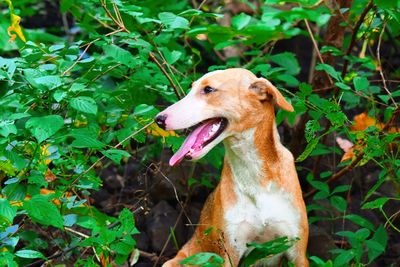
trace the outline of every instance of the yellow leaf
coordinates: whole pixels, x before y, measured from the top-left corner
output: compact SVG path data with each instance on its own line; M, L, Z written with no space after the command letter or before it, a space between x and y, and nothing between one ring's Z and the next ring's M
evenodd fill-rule
M15 206L19 207L23 206L23 202L22 201L18 201L16 200L14 201L9 201L11 206Z
M148 127L146 128L146 132L154 136L168 137L171 136L179 136L173 131L167 131L160 128L157 124L153 123Z
M13 3L9 0L6 0L9 6L10 16L11 25L8 28L8 34L10 37L9 41L11 42L15 41L15 40L17 36L24 42L26 42L26 40L22 32L22 29L20 25L21 19L19 16L14 14L14 10L12 4ZM15 34L11 33L14 32Z
M6 175L13 176L17 173L18 169L13 166L10 160L9 161L8 159L4 161L0 160L0 174L4 173Z
M47 144L43 146L41 146L41 155L43 158L47 158L47 159L44 160L44 162L47 166L48 165L51 163L51 159L48 159L47 157L51 155L51 152L47 149L49 148L51 144Z

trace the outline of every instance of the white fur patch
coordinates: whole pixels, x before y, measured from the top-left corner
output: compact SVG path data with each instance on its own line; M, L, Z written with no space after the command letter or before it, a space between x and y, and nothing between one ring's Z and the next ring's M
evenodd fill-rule
M241 257L246 250L246 243L251 242L255 242L262 243L283 236L287 236L290 238L298 237L300 233L300 215L294 207L291 195L285 191L272 181L263 188L259 183L262 176L262 167L263 163L260 158L254 144L254 128L245 132L235 140L230 138L226 143L226 154L232 170L233 178L235 185L234 189L238 198L237 203L226 212L224 217L227 227L225 233L233 247L236 249Z
M197 92L196 88L201 82L201 81L210 76L219 72L222 72L222 70L217 70L206 74L199 79L193 83L192 90L182 99L169 107L159 114L167 115L166 124L166 130L178 130L187 128L192 126L206 119L214 117L214 109L209 108L206 101L202 98L196 96Z

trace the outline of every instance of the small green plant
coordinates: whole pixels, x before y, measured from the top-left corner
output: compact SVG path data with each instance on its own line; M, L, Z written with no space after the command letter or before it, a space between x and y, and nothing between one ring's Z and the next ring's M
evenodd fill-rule
M253 242L246 244L247 248L248 248L245 254L241 259L238 266L243 267L248 267L252 266L258 262L269 258L273 256L284 252L288 249L293 246L297 239L292 240L285 237L281 237L264 243L259 244ZM187 258L179 263L190 266L215 267L222 267L225 261L222 257L217 254L208 252L200 252L202 253L197 253Z
M267 260L275 255L279 254L284 252L294 245L298 239L290 239L287 237L282 237L260 244L252 242L247 244L248 249L246 253L240 261L239 266L242 267L248 267L253 265L260 261Z
M225 262L224 259L217 254L213 253L206 252L202 252L193 255L181 261L180 264L186 265L189 266L193 266L214 267L219 267L223 266L224 262Z

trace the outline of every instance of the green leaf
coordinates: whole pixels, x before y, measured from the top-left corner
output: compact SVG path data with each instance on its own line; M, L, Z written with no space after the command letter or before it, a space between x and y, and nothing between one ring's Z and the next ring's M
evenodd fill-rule
M365 243L368 249L368 258L370 264L373 260L374 260L380 255L384 252L387 245L387 241L388 237L387 238L387 233L383 225L379 225L372 238L371 239L366 241Z
M281 75L277 75L277 79L281 80L281 81L285 82L286 85L290 87L297 87L299 85L299 81L292 75L288 74L279 74Z
M301 162L305 160L315 148L317 145L321 137L317 137L313 139L307 144L307 145L305 149L302 153L296 160L296 162Z
M135 223L132 212L129 209L125 208L120 212L118 218L121 224L120 229L121 230L123 234L137 234L140 232L136 229L135 224Z
M11 134L17 134L17 129L13 121L4 122L4 123L0 121L0 135L7 137Z
M344 192L349 190L352 187L349 185L341 185L336 187L335 187L333 191L332 190L332 194Z
M348 251L344 251L335 258L334 262L334 266L351 266L348 264L355 256L353 250L346 250Z
M47 75L49 76L44 76L33 79L39 88L45 88L49 90L52 90L62 85L62 81L60 77L61 76L51 75Z
M103 46L103 50L106 55L107 56L113 59L113 61L120 63L128 67L131 67L135 65L135 57L128 51L113 44L109 45L107 45Z
M308 142L309 142L314 139L315 135L315 133L321 129L321 127L318 120L308 120L305 126L305 137L307 141Z
M58 228L62 229L64 221L57 207L50 201L45 197L41 195L35 195L30 199L24 202L24 208L27 212L29 217L34 221L44 225L51 225Z
M338 81L342 81L340 74L331 66L327 64L321 64L321 63L317 65L315 69L318 70L322 70L326 72L332 77L336 80Z
M236 29L236 30L240 30L247 26L249 23L252 17L244 13L242 13L238 15L233 17L231 23L232 23L232 27Z
M39 117L35 117L31 118L26 122L25 127L30 130L32 134L37 140L40 143L53 135L59 130L61 129L64 124L64 121L62 117L58 115L49 115L47 116Z
M380 244L379 243L372 240L369 240L365 241L365 244L368 249L368 258L369 262L371 262L381 254L385 251L385 247L384 247Z
M107 150L101 151L103 155L110 159L116 163L119 164L122 158L129 158L130 156L130 155L127 151L115 149L109 149Z
M56 90L53 95L54 99L58 102L62 101L67 95L67 92L60 90Z
M106 145L102 142L90 136L81 134L73 134L72 136L76 139L70 144L74 147L83 148L90 148L99 149L105 146Z
M374 0L374 2L379 8L386 9L399 8L399 2L395 0Z
M175 51L175 50L171 52L167 47L162 47L158 49L162 52L167 63L171 65L175 63L175 62L179 60L183 53L179 51Z
M49 47L49 51L52 52L58 51L64 49L65 47L65 45L63 44L59 44L57 45L53 45Z
M197 16L205 17L222 18L223 16L223 14L211 13L207 13L197 9L188 9L178 14L180 16L186 16L190 17Z
M308 178L307 180L315 189L319 189L318 190L329 194L329 185L325 182L318 181L311 179Z
M344 218L349 220L358 225L366 228L372 231L375 229L374 225L366 219L358 215L354 214L349 214L345 216L344 217Z
M141 104L137 106L136 106L134 110L134 115L137 116L153 117L159 112L154 106L145 104Z
M180 264L184 265L195 266L220 266L222 267L223 262L224 264L224 259L220 256L218 254L206 252L202 252L195 254L181 261Z
M343 212L345 211L347 207L347 203L345 199L343 197L334 195L330 199L331 205L337 209L338 211Z
M371 209L382 208L387 201L389 201L389 198L383 197L382 197L366 203L362 206L362 209Z
M308 258L316 264L316 266L321 267L333 267L333 264L331 260L329 260L326 262L318 257L316 256L312 256Z
M17 257L24 258L34 259L35 258L41 258L45 259L44 255L41 253L37 251L33 250L20 250L15 253L15 254Z
M363 229L360 229L355 232L355 236L358 240L358 241L362 242L364 241L370 236L371 232L371 231L366 228L361 228Z
M91 114L97 114L97 104L93 98L85 96L78 96L80 97L72 98L70 102L71 107L77 110L78 111Z
M299 239L289 239L286 237L281 237L261 244L255 243L248 243L247 246L249 250L241 260L239 263L239 267L244 267L251 266L259 260L281 253L285 251L294 245Z
M284 53L277 54L270 57L270 60L275 63L281 66L285 69L288 74L295 75L299 74L301 69L296 57L293 53L288 52L284 52Z
M346 84L342 82L335 82L334 84L341 89L346 90L351 90L351 87Z
M9 201L5 198L0 198L0 217L2 220L5 219L7 224L10 225L12 224L17 212L17 207L13 206L10 205ZM1 219L0 221L1 223Z
M78 216L76 215L78 214L66 214L68 215L64 215L63 218L64 222L64 226L70 227L74 225L77 221Z
M176 29L189 29L189 21L186 19L182 17L176 15L170 12L161 12L163 13L159 13L158 16L160 20L167 28Z
M353 80L353 82L355 90L359 91L363 91L368 89L369 87L369 82L367 78L363 77L355 77Z

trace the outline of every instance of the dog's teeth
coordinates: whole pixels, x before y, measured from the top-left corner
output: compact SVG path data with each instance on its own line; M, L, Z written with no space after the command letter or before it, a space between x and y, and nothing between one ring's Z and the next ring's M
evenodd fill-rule
M217 124L213 124L211 131L213 132L217 131L219 127L219 123Z

